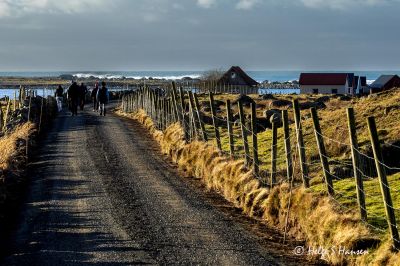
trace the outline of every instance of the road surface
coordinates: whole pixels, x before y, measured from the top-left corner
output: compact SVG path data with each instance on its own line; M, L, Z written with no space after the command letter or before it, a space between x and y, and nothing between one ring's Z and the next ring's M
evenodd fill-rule
M102 118L92 111L85 111L75 118L64 112L57 118L29 169L31 181L30 191L22 210L6 257L2 261L2 265L82 265L183 264L244 265L298 265L304 263L289 252L291 247L282 248L278 236L250 219L243 218L242 214L216 194L202 190L200 181L189 180L181 177L175 167L159 153L158 147L143 127L136 122L111 115Z

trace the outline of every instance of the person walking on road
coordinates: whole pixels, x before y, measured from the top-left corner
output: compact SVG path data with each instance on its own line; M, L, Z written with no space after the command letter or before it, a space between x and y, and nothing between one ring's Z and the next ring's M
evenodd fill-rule
M99 104L100 115L106 116L106 104L108 103L109 97L109 93L107 87L106 89L106 84L103 80L102 85L102 87L98 90L97 97Z
M93 101L93 111L98 111L99 107L97 96L97 93L99 89L99 86L97 82L96 82L95 86L92 91L91 93L91 97Z
M76 82L73 82L71 86L69 87L67 92L67 96L69 103L70 110L72 114L72 116L77 115L78 104L79 100L79 87Z
M55 94L58 110L58 112L61 112L62 111L63 99L64 90L60 84L56 90Z
M88 91L87 87L84 83L81 83L80 87L79 85L79 102L80 110L83 111L84 109L85 102L86 98L86 95Z

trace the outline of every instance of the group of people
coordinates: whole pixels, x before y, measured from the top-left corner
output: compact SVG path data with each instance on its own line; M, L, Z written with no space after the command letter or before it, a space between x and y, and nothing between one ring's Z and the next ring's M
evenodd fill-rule
M74 80L70 86L67 91L67 102L70 110L72 114L72 116L76 116L78 113L78 105L81 111L84 111L84 106L86 102L86 98L88 91L87 87L83 82L79 85ZM97 82L91 92L91 98L93 102L93 111L99 111L102 116L106 116L106 105L109 100L109 92L104 81L103 81L100 88ZM57 103L58 111L61 112L63 104L64 90L61 85L56 89L55 95Z

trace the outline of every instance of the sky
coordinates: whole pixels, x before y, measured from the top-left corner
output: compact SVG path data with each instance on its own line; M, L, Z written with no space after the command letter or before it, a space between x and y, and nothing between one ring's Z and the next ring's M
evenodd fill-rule
M28 71L127 70L198 70L225 69L232 65L238 65L250 70L400 70L400 0L61 0L0 0L0 71Z

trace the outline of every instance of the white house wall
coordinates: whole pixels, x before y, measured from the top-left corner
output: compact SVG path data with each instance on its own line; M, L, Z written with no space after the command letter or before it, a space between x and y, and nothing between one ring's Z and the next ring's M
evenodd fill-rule
M345 85L300 85L300 93L303 94L313 94L313 90L316 89L318 89L318 94L332 94L332 90L335 89L337 90L337 94L348 94L348 88L347 84Z

